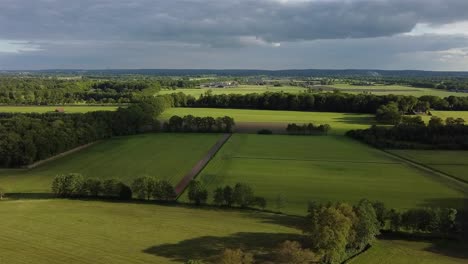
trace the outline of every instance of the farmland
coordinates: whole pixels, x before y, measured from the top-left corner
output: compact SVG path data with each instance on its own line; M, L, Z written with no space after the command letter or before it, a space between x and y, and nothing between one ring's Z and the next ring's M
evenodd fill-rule
M69 113L82 113L96 111L113 111L117 109L117 106L97 106L83 105L81 106L75 105L71 106L0 106L0 112L23 113L39 113L54 112L58 108L63 108L64 112Z
M30 170L22 169L8 169L0 170L0 185L10 192L50 192L50 185L54 175L66 173L80 173L87 177L97 177L102 179L115 178L130 184L134 178L146 175L168 180L175 185L210 148L220 136L214 134L147 134L137 136L123 137L107 140L75 153L50 162Z
M2 215L2 239L0 239L0 263L27 263L44 264L67 263L71 264L86 263L159 263L179 263L190 258L203 259L216 255L225 247L238 247L244 245L251 249L272 248L285 239L297 238L300 231L289 226L295 222L292 218L263 213L227 211L207 209L194 209L171 206L160 206L152 204L122 203L62 200L18 200L0 202L0 215Z
M284 129L288 123L307 123L311 122L317 125L322 124L328 124L332 127L331 134L343 134L347 131L353 129L364 129L374 124L374 116L369 114L332 113L324 112L311 112L289 111L257 110L231 109L201 108L172 108L167 110L162 114L161 119L167 119L174 115L182 116L190 114L196 116L212 116L214 117L229 116L233 117L238 126L246 124L239 124L240 122L255 124L260 128L262 128L262 124L266 127L270 126L273 123L281 124Z
M465 198L464 194L451 188L441 179L411 167L407 164L391 158L382 152L341 136L291 136L271 135L271 136L235 134L201 173L198 178L211 191L220 186L242 182L251 185L258 195L265 197L271 210L281 210L287 213L305 215L308 201L345 201L354 203L363 198L382 201L389 207L401 209L422 206L461 206Z
M346 93L358 94L359 93L371 93L375 95L386 95L390 94L401 95L410 95L418 97L426 95L430 95L443 97L454 96L468 96L468 93L460 93L443 90L425 88L421 88L399 85L356 86L347 84L333 84L335 85L318 86L312 87L312 90L316 92L320 91L329 92L336 90ZM274 92L297 93L307 92L309 89L298 86L288 86L288 85L277 87L270 85L240 85L236 87L216 88L201 88L179 89L174 90L170 89L165 89L155 94L168 94L176 92L180 92L197 97L209 91L214 95L223 94L240 94L257 93Z
M436 150L391 150L391 152L408 159L445 173L462 180L468 182L468 151L458 151Z

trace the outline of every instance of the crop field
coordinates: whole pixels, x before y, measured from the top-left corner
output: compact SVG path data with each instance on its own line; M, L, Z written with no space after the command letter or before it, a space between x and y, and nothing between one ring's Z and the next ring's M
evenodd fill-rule
M453 241L445 241L439 240L426 242L426 241L391 240L390 240L378 240L370 249L348 262L351 264L372 264L376 263L383 264L452 264L467 263L468 254L466 252L466 244L463 245Z
M136 263L182 263L189 259L205 259L218 254L226 247L236 248L243 246L256 252L261 252L262 248L271 249L284 240L298 238L300 230L288 226L295 225L294 219L288 217L256 212L225 211L210 209L194 209L172 206L160 206L152 204L122 203L68 200L13 200L0 202L0 211L2 227L0 243L0 263L71 264L94 263L98 264L111 263L117 264Z
M50 185L54 176L58 174L69 173L80 173L87 177L95 177L103 179L114 178L130 183L134 178L146 175L168 180L175 185L206 153L218 139L220 135L212 134L161 134L150 134L117 138L104 141L85 149L42 165L33 169L6 169L0 170L0 185L8 192L50 192Z
M398 85L386 85L364 86L358 86L347 84L336 84L324 86L326 88L332 88L337 89L343 92L350 93L358 93L367 92L371 93L375 95L385 95L389 94L402 95L410 95L418 97L426 95L430 95L442 97L455 96L468 96L468 93L462 93L452 92L444 90L425 88L420 88L408 86Z
M276 92L299 93L306 91L306 88L294 86L286 86L278 87L267 85L239 85L238 87L218 88L202 88L180 89L173 90L167 89L161 90L158 94L167 94L180 92L197 97L205 93L210 90L212 94L216 95L221 94L244 94L255 93Z
M331 134L343 134L347 131L353 129L365 129L375 123L374 116L369 114L332 113L326 112L312 112L290 111L256 110L232 109L202 108L172 108L166 110L161 117L163 119L167 119L174 115L184 116L190 114L196 116L210 116L214 117L229 116L233 117L236 123L240 125L241 122L250 123L256 123L260 129L263 122L266 129L270 123L284 124L284 130L288 123L307 123L311 122L317 125L322 124L328 124L332 127Z
M424 165L431 168L435 169L460 179L468 183L468 151L458 151L436 150L389 150L391 152L408 159Z
M39 113L54 112L58 108L63 108L66 113L80 113L96 111L113 111L117 109L117 106L0 106L0 112L24 113Z
M382 201L389 207L400 209L424 206L447 206L460 207L466 198L465 194L455 189L439 177L417 169L399 160L394 159L382 152L342 136L301 136L267 135L235 134L201 173L197 178L211 191L220 186L242 182L251 185L258 195L267 198L268 209L281 210L287 213L302 215L306 214L308 201L345 201L353 203L363 198Z

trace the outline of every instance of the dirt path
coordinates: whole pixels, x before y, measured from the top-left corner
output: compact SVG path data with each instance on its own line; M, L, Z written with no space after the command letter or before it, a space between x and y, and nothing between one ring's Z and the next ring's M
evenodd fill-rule
M61 153L46 159L38 161L32 164L26 166L23 168L30 169L35 168L41 165L52 161L57 159L71 154L77 152L81 150L89 147L101 141L94 141L96 142L89 143L72 149Z
M223 134L223 135L210 149L204 157L200 160L197 163L181 180L177 185L176 184L175 190L177 197L178 198L183 192L188 185L201 171L208 163L214 156L219 150L227 141L231 136L231 134Z

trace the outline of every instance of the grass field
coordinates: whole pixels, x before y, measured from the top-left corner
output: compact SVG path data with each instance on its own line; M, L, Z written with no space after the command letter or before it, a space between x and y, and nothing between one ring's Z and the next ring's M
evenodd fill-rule
M163 134L150 134L117 138L105 141L78 152L50 162L30 170L5 169L0 171L0 186L4 187L8 192L49 192L52 179L55 175L65 173L80 173L87 177L98 177L102 179L113 178L119 179L129 183L136 177L147 175L169 180L175 184L202 158L220 136L215 134Z
M326 86L332 88L337 89L343 92L350 93L356 93L369 92L375 95L386 95L390 94L403 95L410 95L418 97L426 95L430 95L442 97L455 96L468 96L468 93L459 93L436 89L424 88L420 88L408 86L398 85L386 85L364 86L358 86L347 84L335 84Z
M333 85L323 86L324 92L331 92L334 90L338 90L346 93L359 94L357 93L369 92L376 95L386 95L390 94L405 95L412 95L417 97L425 95L431 95L443 97L451 96L468 96L468 93L459 93L435 89L424 88L420 88L398 85L391 85L385 86L381 85L371 86L355 86L347 84L335 84ZM261 86L259 85L239 85L238 87L228 88L200 88L186 89L168 90L170 89L161 90L158 94L168 94L176 92L180 92L197 97L205 93L209 90L211 90L212 94L242 94L255 93L274 92L301 93L307 91L307 88L295 86L287 86L277 87L270 85ZM318 89L321 87L315 87Z
M435 150L391 150L389 151L398 155L414 161L443 172L468 182L468 151L457 151Z
M167 119L174 115L184 116L190 114L196 116L211 116L215 117L226 116L230 116L234 118L235 122L268 123L284 123L284 129L288 123L307 123L311 122L317 125L320 124L328 124L332 126L331 134L343 134L347 131L353 129L365 129L375 123L374 116L369 114L332 113L326 112L311 112L289 111L257 110L229 109L205 108L170 108L165 111L160 118Z
M464 194L449 187L440 178L419 170L397 160L391 158L382 152L342 136L296 136L235 134L201 173L197 178L211 190L223 185L243 182L251 185L257 194L267 199L269 209L277 210L277 196L282 195L284 202L283 212L302 215L306 213L308 201L345 201L354 203L363 198L383 201L387 206L401 209L422 206L449 206L460 207L466 198Z
M382 264L453 264L468 263L468 255L465 250L466 245L461 245L456 242L439 241L425 242L401 240L378 240L369 250L348 262L351 264L373 264L377 263Z
M96 111L113 111L117 109L117 106L0 106L0 112L26 113L39 113L54 112L58 108L63 108L66 113L80 113Z
M289 226L294 224L294 219L282 216L247 211L241 212L204 209L195 209L147 204L132 204L104 202L59 200L19 200L0 202L1 227L0 252L0 263L68 264L101 263L125 264L130 263L182 263L188 259L203 259L218 254L225 247L237 248L243 246L260 252L262 247L271 248L284 240L297 238L300 231Z
M434 117L435 116L442 118L444 120L448 117L459 118L463 118L467 123L468 121L468 111L431 111L431 113ZM428 116L428 121L430 118L430 116Z

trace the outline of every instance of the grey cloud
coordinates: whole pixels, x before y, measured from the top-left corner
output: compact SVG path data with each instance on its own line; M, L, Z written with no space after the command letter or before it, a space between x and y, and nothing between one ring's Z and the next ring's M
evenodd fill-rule
M328 1L320 0L300 2L284 2L269 0L149 0L132 1L122 0L78 0L74 1L56 0L1 0L0 5L0 39L26 40L30 41L61 40L146 41L150 42L173 41L198 44L215 47L230 47L252 45L261 45L265 43L290 42L309 40L382 37L408 32L418 23L439 24L468 20L468 0L334 0ZM247 37L255 37L258 41L241 41Z

